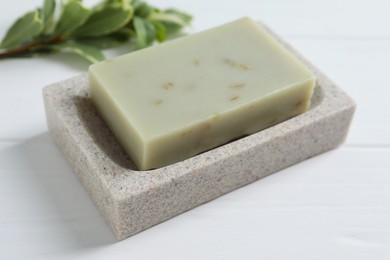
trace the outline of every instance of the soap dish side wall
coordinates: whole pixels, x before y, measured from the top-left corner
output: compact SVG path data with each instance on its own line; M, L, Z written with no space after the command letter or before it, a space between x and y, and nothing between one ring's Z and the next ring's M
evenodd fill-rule
M86 79L85 75L81 75L67 80L60 83L51 85L44 88L43 95L47 121L49 132L52 138L74 170L83 185L103 216L104 216L114 233L117 233L115 222L115 203L108 188L103 179L100 175L100 171L96 171L96 164L86 156L85 149L88 149L88 140L78 133L77 128L81 126L81 121L77 114L76 107L77 88L76 85L80 86Z
M280 41L313 71L318 79L312 105L308 111L298 116L262 131L211 150L175 164L151 171L138 171L119 145L88 99L88 79L86 74L43 88L46 113L50 134L74 169L84 186L112 229L118 239L123 239L240 187L301 161L339 146L344 142L355 110L355 103L330 80L288 45Z

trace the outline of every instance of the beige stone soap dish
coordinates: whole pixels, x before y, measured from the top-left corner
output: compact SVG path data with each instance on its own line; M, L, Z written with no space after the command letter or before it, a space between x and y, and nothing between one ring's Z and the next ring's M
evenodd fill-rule
M354 102L321 72L305 60L288 45L280 41L310 68L317 78L317 84L310 109L305 113L262 131L203 153L178 163L154 170L138 171L125 153L90 102L88 90L88 79L86 74L48 86L43 91L49 130L52 136L79 177L82 183L106 219L118 239L123 239L242 186L301 161L339 146L345 139L355 108Z

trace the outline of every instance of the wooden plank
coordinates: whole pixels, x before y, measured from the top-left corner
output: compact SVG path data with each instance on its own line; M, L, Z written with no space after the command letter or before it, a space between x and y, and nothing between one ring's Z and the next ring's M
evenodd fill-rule
M390 92L389 62L390 58L390 40L367 40L341 39L294 37L288 37L288 41L303 53L305 57L311 61L353 98L357 104L357 108L351 130L347 142L349 144L366 146L371 145L390 146L390 104L389 100Z
M279 259L343 259L347 257L355 259L366 259L369 255L375 259L382 259L390 253L390 174L389 149L371 148L342 148L308 160L224 196L154 227L120 243L115 243L111 232L108 228L63 158L47 135L43 134L21 143L0 142L0 176L3 180L0 184L1 225L0 242L3 246L0 255L6 258L22 258L45 255L54 258L65 254L81 257L80 249L84 258L103 259L116 255L116 259L128 257L130 249L133 259L152 259L157 249L161 258L178 259L254 259L272 257ZM104 245L104 250L97 249Z

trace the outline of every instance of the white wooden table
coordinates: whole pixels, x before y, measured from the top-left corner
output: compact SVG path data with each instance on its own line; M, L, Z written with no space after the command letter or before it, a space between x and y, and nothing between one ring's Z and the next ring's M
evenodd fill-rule
M88 63L68 55L61 54L45 58L9 60L0 60L0 259L258 259L371 259L380 260L390 259L390 0L333 0L321 1L299 0L294 1L272 0L225 0L203 1L177 0L147 0L152 4L162 7L172 6L190 11L195 16L194 31L199 31L247 15L265 22L306 56L356 100L358 107L346 144L340 148L298 164L192 210L123 241L117 242L70 167L49 136L46 124L41 90L45 85L62 80L87 70ZM41 4L41 0L11 1L0 0L0 38L18 15Z

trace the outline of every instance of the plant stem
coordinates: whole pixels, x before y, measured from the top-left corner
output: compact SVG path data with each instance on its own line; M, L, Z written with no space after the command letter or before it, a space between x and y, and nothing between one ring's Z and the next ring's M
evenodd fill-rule
M61 36L57 36L48 40L43 40L32 42L24 46L18 48L6 50L4 52L0 52L0 60L3 59L15 57L25 54L32 53L34 53L34 50L56 44L61 43L68 40L67 38Z

